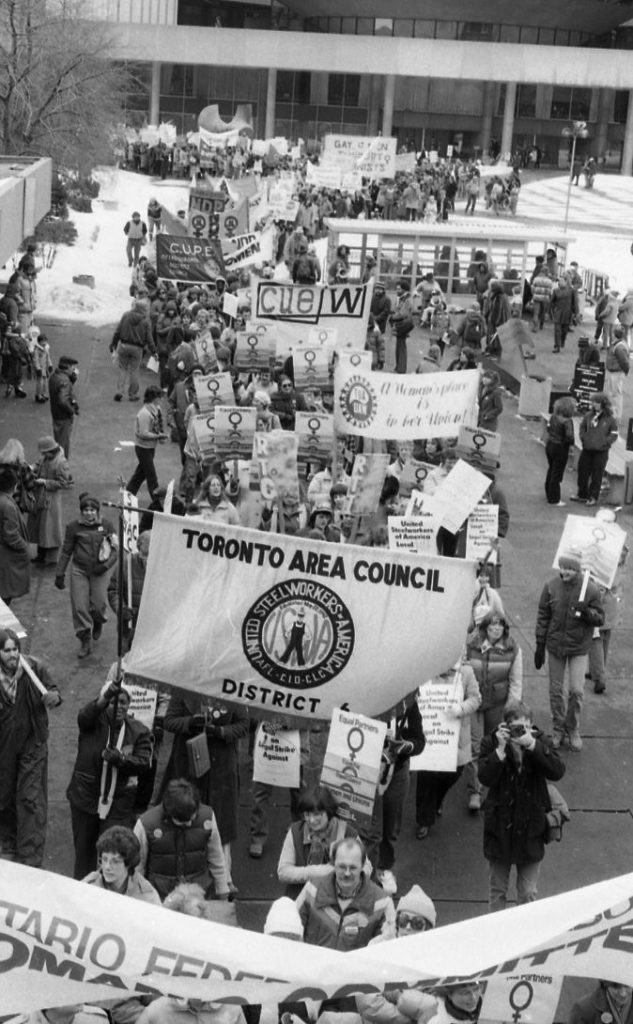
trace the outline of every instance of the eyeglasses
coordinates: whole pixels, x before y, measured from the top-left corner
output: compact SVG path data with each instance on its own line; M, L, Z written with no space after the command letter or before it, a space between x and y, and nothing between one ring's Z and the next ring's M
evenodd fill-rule
M429 926L429 922L421 916L402 913L397 916L397 926L401 928L409 928L413 931L425 931Z

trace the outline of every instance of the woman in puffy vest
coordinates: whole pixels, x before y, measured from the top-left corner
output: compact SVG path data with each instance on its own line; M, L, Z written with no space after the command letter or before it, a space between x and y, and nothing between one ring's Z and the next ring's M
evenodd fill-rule
M467 789L469 800L469 810L476 812L481 807L480 787L477 777L476 764L483 735L493 733L502 721L506 704L510 701L520 701L522 697L522 650L509 633L509 625L505 616L491 612L470 635L467 642L467 659L473 670L481 692L481 703L471 723L472 762L466 768Z
M278 880L286 885L286 895L295 899L307 881L318 882L324 876L334 871L330 858L330 848L342 838L357 838L357 833L353 827L337 816L338 806L333 794L323 786L303 790L298 796L297 809L300 819L292 824L285 837L277 868ZM371 864L367 863L367 874L371 873Z

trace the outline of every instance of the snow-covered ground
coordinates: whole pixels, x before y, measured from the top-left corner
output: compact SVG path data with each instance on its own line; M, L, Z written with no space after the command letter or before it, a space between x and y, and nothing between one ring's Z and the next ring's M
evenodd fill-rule
M127 264L123 226L137 208L145 221L148 200L153 196L173 214L188 206L188 185L180 182L160 181L126 171L104 168L95 173L102 185L99 198L93 202L92 214L70 212L78 231L78 239L73 247L59 247L53 266L38 275L38 318L58 317L64 320L82 321L96 327L115 322L129 305L130 271ZM573 188L568 234L577 240L570 248L570 257L579 263L608 273L613 285L623 291L633 286L633 258L630 249L633 238L633 178L598 176L594 191ZM553 235L562 236L562 220L567 188L567 176L561 175L533 181L522 188L517 224L523 217L532 226L536 223L553 225ZM94 275L96 289L74 284L73 277L82 274ZM148 244L146 251L151 260L154 256L154 244ZM484 223L489 215L482 212L481 218Z

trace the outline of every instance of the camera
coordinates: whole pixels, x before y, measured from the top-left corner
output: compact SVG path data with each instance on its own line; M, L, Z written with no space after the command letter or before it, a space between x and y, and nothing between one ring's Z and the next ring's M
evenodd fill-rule
M510 737L516 739L526 734L526 729L523 724L517 723L518 724L508 725Z

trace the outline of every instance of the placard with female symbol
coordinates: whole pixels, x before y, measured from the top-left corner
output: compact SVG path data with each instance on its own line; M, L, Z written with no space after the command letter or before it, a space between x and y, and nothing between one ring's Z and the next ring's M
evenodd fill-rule
M293 346L292 351L295 386L298 391L308 388L317 388L322 389L331 387L328 353L325 348L301 347Z
M237 371L247 373L270 369L275 356L275 342L269 333L249 332L237 332L237 340L234 358L234 366Z
M300 462L318 462L331 458L334 445L334 434L333 415L326 413L298 411L295 418L295 432L298 438L298 458Z
M256 409L247 407L223 406L217 406L215 410L215 451L217 459L251 459L256 423Z
M194 384L196 396L201 413L211 412L217 405L229 406L234 402L234 394L230 372L225 372L194 377Z

